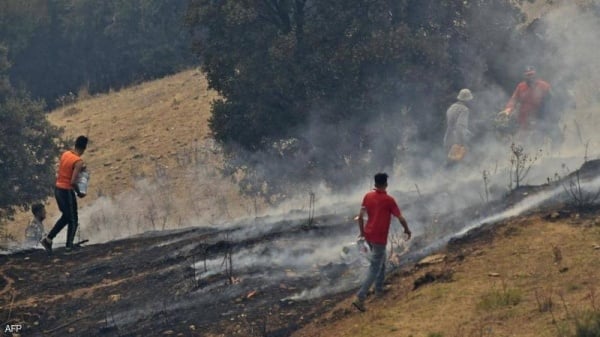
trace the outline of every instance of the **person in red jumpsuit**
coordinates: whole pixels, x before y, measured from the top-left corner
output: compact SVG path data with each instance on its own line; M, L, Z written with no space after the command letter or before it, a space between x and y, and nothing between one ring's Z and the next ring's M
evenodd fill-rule
M518 125L517 140L523 142L527 142L532 145L539 146L543 145L543 137L544 123L549 122L545 120L545 115L549 109L548 104L551 93L551 86L544 80L537 78L535 69L532 67L526 67L524 74L524 80L518 84L515 90L505 108L501 113L509 115L514 114Z

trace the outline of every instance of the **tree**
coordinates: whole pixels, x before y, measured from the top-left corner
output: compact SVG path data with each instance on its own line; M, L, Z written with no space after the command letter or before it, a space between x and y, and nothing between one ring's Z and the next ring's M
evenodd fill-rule
M189 33L183 24L187 4L186 0L109 0L105 1L86 0L20 1L5 1L0 4L0 42L10 48L9 60L14 64L9 72L14 86L26 88L34 97L45 99L48 107L56 107L56 98L71 92L76 92L85 87L90 93L103 92L141 81L155 78L169 74L194 64L195 60L191 51Z
M54 179L54 163L59 151L58 143L61 130L51 125L46 118L42 101L33 100L25 93L12 89L6 75L9 65L7 61L7 48L0 46L0 82L5 84L0 91L0 177L0 191L0 225L6 218L10 218L18 207L27 207L31 203L43 200L51 193Z
M467 61L477 61L484 73L495 47L481 32L491 33L502 42L509 41L519 17L519 11L507 1L369 0L191 0L188 21L194 32L196 49L211 87L223 97L213 103L210 126L215 138L224 145L228 155L228 174L244 170L243 177L256 177L268 181L273 193L288 182L299 182L323 179L333 186L340 187L372 170L389 169L396 158L403 117L415 122L420 142L427 144L440 142L444 120L438 116L459 89L471 84L482 85L480 77L475 84ZM241 181L253 192L264 184ZM399 113L404 105L411 108L406 116Z

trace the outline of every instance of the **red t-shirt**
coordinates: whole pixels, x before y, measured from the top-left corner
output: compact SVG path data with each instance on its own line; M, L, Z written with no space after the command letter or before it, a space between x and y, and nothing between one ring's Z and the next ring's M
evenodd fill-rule
M395 200L383 190L376 189L364 195L362 206L365 208L368 215L368 220L364 230L365 240L370 243L386 245L392 215L397 217L401 216L401 212Z

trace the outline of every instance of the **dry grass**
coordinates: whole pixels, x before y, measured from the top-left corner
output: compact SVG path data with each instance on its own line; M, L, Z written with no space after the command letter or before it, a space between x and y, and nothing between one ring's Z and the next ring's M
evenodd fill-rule
M210 112L210 101L217 96L214 92L208 91L204 77L197 70L190 70L182 73L113 93L90 98L81 102L53 111L48 118L53 124L65 127L65 136L73 138L81 134L87 134L91 141L84 156L91 170L95 189L110 195L120 192L133 185L135 176L151 176L157 164L172 169L176 164L176 154L196 141L204 141L208 134L207 120ZM74 115L67 113L74 108L81 111Z
M368 311L361 314L351 309L350 300L341 303L338 308L352 310L345 317L329 321L325 316L322 322L317 322L296 333L294 337L314 337L318 336L337 337L347 336L358 337L376 336L399 337L425 337L435 335L446 337L492 336L549 337L559 337L559 329L574 331L575 324L574 317L584 312L598 307L595 291L600 277L600 251L593 247L600 242L600 227L591 224L595 220L585 220L583 226L570 224L568 220L561 223L550 223L534 217L513 222L500 229L493 242L469 246L465 260L461 262L450 262L447 267L454 269L454 281L449 283L433 283L411 291L411 286L418 273L403 277L393 276L392 292L384 299L367 302ZM562 260L560 264L555 263L553 246L561 246ZM540 300L548 302L549 297L554 305L540 309ZM507 234L519 228L518 234Z

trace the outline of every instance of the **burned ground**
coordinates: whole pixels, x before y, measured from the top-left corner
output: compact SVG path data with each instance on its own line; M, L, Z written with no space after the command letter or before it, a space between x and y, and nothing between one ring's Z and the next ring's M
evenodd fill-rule
M267 254L269 242L330 235L337 231L346 231L350 223L341 218L319 218L321 225L306 231L303 220L278 222L259 237L231 239L239 229L188 229L169 234L147 235L103 244L86 246L68 255L59 247L51 257L41 250L22 252L0 257L3 261L0 271L2 311L7 322L24 325L23 336L63 336L67 331L77 336L146 336L164 333L185 336L206 336L211 333L246 336L283 336L328 308L318 299L301 301L285 300L307 286L318 284L323 279L330 278L332 283L342 270L337 271L332 265L315 265L313 273L296 276L294 270L281 270L276 266L266 268L237 266L234 258L230 272L225 268L220 268L212 275L201 278L202 272L194 269L192 265L207 260L222 260L225 264L228 254L261 245L262 254ZM288 272L279 282L271 282L268 277ZM340 224L328 225L328 221Z
M358 287L364 266L354 258L345 255L344 245L352 241L356 234L356 225L352 218L352 207L338 207L338 212L314 218L314 225L307 226L307 219L296 214L296 218L281 220L269 217L253 219L223 228L198 227L168 232L154 232L122 240L86 246L68 255L58 246L51 257L40 249L13 253L0 257L0 302L4 324L23 324L22 336L63 336L67 333L74 336L288 336L305 325L316 320L330 320L347 316L349 311L334 308ZM561 185L549 185L519 188L502 200L460 209L452 213L439 215L444 227L433 236L417 235L401 259L402 265L393 265L392 272L422 283L452 280L452 270L422 270L411 266L422 257L445 247L448 242L449 262L459 263L470 254L469 244L491 242L499 231L506 236L518 234L518 227L506 227L512 208L532 197L546 193L550 195L525 212L540 212L549 217L572 216L575 211L562 207L566 204L565 193L554 193ZM421 195L416 199L397 193L396 197L424 224L434 219L416 211L423 202L435 203L440 194ZM463 231L457 238L451 235ZM504 217L495 216L507 212Z

